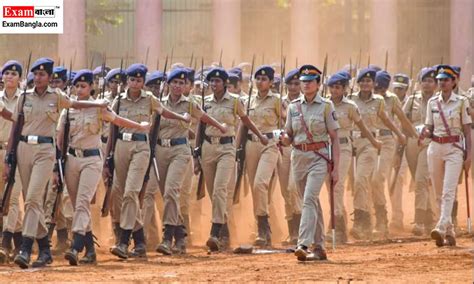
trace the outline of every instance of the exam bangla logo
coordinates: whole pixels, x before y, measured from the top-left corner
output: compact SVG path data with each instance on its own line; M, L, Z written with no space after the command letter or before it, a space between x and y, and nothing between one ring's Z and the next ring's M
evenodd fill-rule
M52 6L48 7L40 6L3 6L3 18L50 18L55 17L55 10L61 8L58 6Z

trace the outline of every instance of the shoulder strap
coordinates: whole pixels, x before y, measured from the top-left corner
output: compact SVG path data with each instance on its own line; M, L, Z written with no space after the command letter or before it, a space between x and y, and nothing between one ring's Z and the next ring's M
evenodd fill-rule
M440 104L439 100L436 100L436 101L440 115L441 118L446 131L449 137L450 135L451 137L451 132L447 122L446 119L446 118L442 109L441 102Z
M304 118L302 110L301 102L299 102L296 104L299 114L300 112L300 118L301 124L306 135L308 140L312 143L314 142L313 137L309 130L305 121Z

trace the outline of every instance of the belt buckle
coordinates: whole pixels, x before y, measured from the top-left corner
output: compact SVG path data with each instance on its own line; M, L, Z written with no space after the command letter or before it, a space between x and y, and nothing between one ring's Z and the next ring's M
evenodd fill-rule
M77 149L76 149L73 151L75 152L75 156L78 158L82 158L84 157L84 153L83 150Z
M34 145L38 144L38 138L39 138L38 136L34 136L28 135L27 138L27 142L28 144L32 144Z
M424 127L424 125L419 125L415 127L417 133L420 134L421 134L422 131Z
M171 147L171 139L161 139L161 146L164 147Z
M132 138L133 134L131 133L123 133L122 136L122 140L125 141L130 141L128 142L132 141Z
M215 137L210 137L211 143L212 144L220 144L220 137L217 137L213 136Z
M282 131L281 129L276 129L278 130L274 130L272 131L274 138L278 140L280 138Z
M353 131L352 136L354 139L358 139L361 138L361 132L359 131Z

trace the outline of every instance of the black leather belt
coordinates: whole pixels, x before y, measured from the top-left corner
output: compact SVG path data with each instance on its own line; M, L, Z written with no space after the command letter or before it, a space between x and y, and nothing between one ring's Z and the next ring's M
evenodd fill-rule
M39 136L30 135L26 136L20 136L20 140L29 144L36 144L49 143L53 143L53 138L51 137Z
M205 134L204 138L208 143L213 144L228 144L233 143L234 139L234 137L232 136L219 137L215 136L214 137L210 137L206 135Z
M349 139L346 137L341 137L343 138L339 138L339 143L341 144L345 144L349 143Z
M146 134L134 133L120 133L118 136L118 138L124 141L147 141L147 137Z
M157 140L157 144L164 147L169 147L186 144L188 143L188 139L184 137L180 138L164 139L159 139Z
M86 149L82 150L71 148L69 148L68 153L74 156L75 157L84 157L100 156L101 151L98 149Z
M381 129L379 131L379 135L382 136L392 136L392 132L391 130Z
M101 135L101 139L102 143L106 144L108 140L108 137L102 136Z
M248 133L250 134L247 134L247 139L253 141L258 141L258 138L256 135L252 134ZM275 136L273 132L269 132L271 133L263 133L262 135L266 136L269 139L273 139ZM257 138L257 139L254 139L254 137Z

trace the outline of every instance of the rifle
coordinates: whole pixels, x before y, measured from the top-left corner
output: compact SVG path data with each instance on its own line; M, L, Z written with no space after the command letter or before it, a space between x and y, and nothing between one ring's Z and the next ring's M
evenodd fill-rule
M334 251L335 249L336 240L335 229L335 211L334 198L335 200L334 193L334 188L335 184L331 176L334 165L333 160L332 150L332 146L330 143L329 147L328 156L328 161L329 161L328 165L328 169L330 185L330 208L331 220L332 240L332 247Z
M144 206L143 205L143 201L147 186L150 176L150 171L153 166L154 168L158 183L160 180L156 158L156 148L159 131L161 120L161 115L156 114L152 129L150 133L150 157L147 169L145 175L141 190L140 189L139 195L140 207ZM166 57L164 68L164 72L165 74L168 62L168 57ZM159 97L160 102L161 102L164 90L163 87L160 92Z
M223 67L222 63L223 49L221 48L219 59L219 67Z
M470 207L469 190L469 186L468 181L469 183L468 171L464 168L465 186L466 196L466 200L467 218L467 229L469 234L471 234L471 224Z
M111 125L111 131L109 139L112 139L110 143L111 143L110 154L106 159L105 164L109 169L110 175L105 182L106 186L107 186L101 210L101 217L106 217L109 215L110 207L110 201L112 192L114 169L115 169L114 164L114 154L115 148L118 138L119 130L117 125ZM119 115L121 98L120 94L120 90L122 82L122 77L118 87L119 89L116 113ZM122 76L123 64L123 59L122 57L120 67L120 76ZM128 52L127 55L128 58Z
M69 116L69 109L66 109L66 115L64 127L63 137L61 151L56 147L56 161L58 169L59 178L58 183L54 185L56 189L56 195L54 204L52 210L51 214L52 220L56 220L58 216L60 211L60 207L64 190L65 182L65 168L67 156L67 153L69 142L70 123ZM70 90L70 86L72 83L72 71L72 59L69 66L70 70L68 84L67 88Z
M21 106L15 126L13 130L13 139L12 146L10 151L7 155L7 162L10 169L6 184L4 189L3 194L0 211L1 211L3 216L8 215L9 208L9 204L11 195L15 181L15 176L17 165L17 150L20 139L21 132L24 124L24 112L23 110L26 98L27 85L25 82L23 93L21 96L22 99ZM26 82L28 71L30 68L32 52L30 51L27 63L27 68L25 74L25 80Z
M326 57L325 55L323 70L321 83L323 87L322 97L325 97L327 88L326 87L324 84L325 84L325 78L327 74L327 65L328 59L328 55L326 52Z
M241 138L241 144L237 146L236 156L237 168L236 182L234 190L233 200L233 204L238 204L240 197L240 191L242 179L244 173L245 153L245 149L247 141L248 128L242 123L239 130L243 132L238 134ZM255 55L253 55L252 64L249 83L250 84L246 112L248 117L250 110L250 103L253 90L252 78L254 70L255 62Z
M106 74L106 56L104 52L103 59L103 63L101 68L101 72L103 77L102 78L103 83L102 85L102 89L101 93L99 97L102 99L106 98L105 97L106 79L105 80Z
M385 57L385 61L384 70L387 71L388 71L387 67L388 69L388 50L386 50Z
M202 153L202 145L204 141L205 130L206 126L202 121L199 122L197 131L199 134L199 139L196 139L196 147L195 151L197 156L200 157ZM200 200L205 197L205 193L204 176L202 168L199 174L197 192L197 200ZM205 111L204 106L205 89L204 85L202 85L201 92L201 107L203 111ZM202 57L201 66L201 82L204 82L204 60ZM221 50L221 57L222 55L222 48Z

